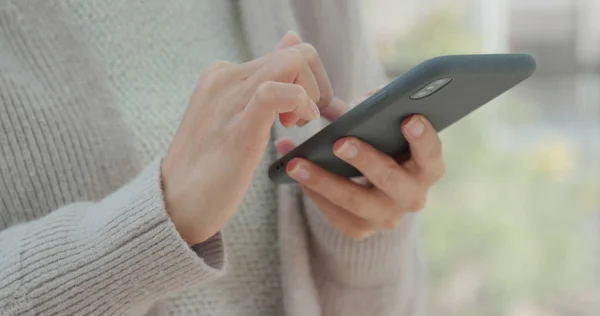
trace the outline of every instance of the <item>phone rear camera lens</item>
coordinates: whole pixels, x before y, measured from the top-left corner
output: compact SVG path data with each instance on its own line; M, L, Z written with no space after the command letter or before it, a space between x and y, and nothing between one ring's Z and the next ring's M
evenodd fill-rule
M430 83L419 91L410 96L411 99L421 99L426 97L430 95L439 90L449 83L452 79L450 78L442 78L434 81Z
M441 78L443 79L439 79L434 82L435 85L439 87L439 86L443 86L444 85L450 81L452 80L449 78Z
M416 93L411 96L412 99L418 99L423 98L429 95L430 93L431 92L426 90L422 90Z

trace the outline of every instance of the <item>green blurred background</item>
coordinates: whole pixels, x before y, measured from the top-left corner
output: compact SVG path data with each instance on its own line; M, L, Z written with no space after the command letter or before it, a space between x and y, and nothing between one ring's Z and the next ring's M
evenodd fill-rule
M533 54L538 61L538 71L534 77L442 133L447 173L443 181L434 188L424 214L423 240L427 255L429 275L429 315L508 315L513 316L600 315L600 20L600 1L596 0L453 0L363 0L365 19L380 58L389 76L393 78L424 59L443 54L521 52Z

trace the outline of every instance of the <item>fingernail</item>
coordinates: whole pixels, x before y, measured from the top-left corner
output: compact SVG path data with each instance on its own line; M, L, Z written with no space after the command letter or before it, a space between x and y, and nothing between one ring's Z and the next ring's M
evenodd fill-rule
M287 36L294 35L299 38L301 37L298 34L292 30L289 30L289 32L288 30L284 36Z
M419 116L415 115L410 120L406 125L405 127L408 132L414 137L418 137L422 135L425 128L425 126L422 120Z
M303 119L302 119L298 121L297 124L298 127L302 127L306 125L309 122Z
M316 119L320 117L320 111L317 105L313 102L312 104L311 102L311 111L313 115L314 119Z
M302 163L296 163L296 164L290 171L290 175L295 179L301 181L305 181L309 179L310 179L310 172L306 166Z
M345 140L342 144L337 151L337 155L338 154L344 158L348 159L352 159L356 157L358 153L358 149L355 143L349 140Z

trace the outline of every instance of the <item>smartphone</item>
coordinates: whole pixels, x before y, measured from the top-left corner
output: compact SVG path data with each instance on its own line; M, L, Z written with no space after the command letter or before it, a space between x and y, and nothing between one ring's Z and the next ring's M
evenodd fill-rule
M401 131L401 122L412 114L420 114L427 118L437 131L441 131L531 76L536 68L535 58L526 54L478 54L476 55L456 55L442 56L430 59L418 65L399 77L317 133L271 165L268 172L270 179L276 183L287 183L295 181L286 174L286 166L289 161L297 157L304 158L335 174L345 177L353 177L362 176L359 171L333 154L333 143L343 137L354 136L368 143L379 150L396 158L408 152L408 144Z

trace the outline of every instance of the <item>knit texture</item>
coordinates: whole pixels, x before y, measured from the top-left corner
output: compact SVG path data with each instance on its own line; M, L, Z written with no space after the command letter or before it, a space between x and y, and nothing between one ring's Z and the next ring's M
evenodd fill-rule
M384 83L383 75L365 36L357 0L170 0L90 1L68 0L0 0L0 315L267 315L306 316L419 315L422 311L424 279L418 240L418 214L406 214L400 227L358 242L343 236L329 224L314 204L303 196L296 185L275 186L266 179L266 168L275 157L273 145L269 146L237 215L222 231L205 242L190 249L178 235L165 210L161 188L160 161L179 122L199 73L212 60L242 61L268 53L287 30L295 30L318 49L337 96L347 101ZM288 136L300 143L323 127L315 120L304 127L287 129L276 123L274 129L276 136Z
M69 0L66 8L99 59L108 75L113 94L135 138L134 144L142 165L168 147L198 76L207 63L217 60L240 62L250 58L243 38L238 8L234 1L198 1L192 0L111 2L111 10L96 1ZM271 144L257 169L255 177L238 212L223 231L228 252L227 275L215 282L192 289L157 307L163 314L178 315L282 315L278 265L275 185L267 178L267 168L276 155Z
M3 133L0 167L2 171L0 229L43 216L62 205L102 198L125 183L143 167L167 149L200 71L212 60L239 62L248 59L236 5L229 1L73 1L23 1L3 5L0 28L2 32L1 119ZM26 300L20 311L32 314L118 314L130 309L127 305L144 300L143 291L165 293L215 277L221 272L204 266L182 243L167 217L162 204L156 161L146 173L150 175L118 190L114 197L97 204L72 204L28 225L21 234L21 269L14 263L2 261L0 293L12 293L12 297ZM266 169L276 153L270 145L237 215L224 230L229 253L227 277L202 288L192 288L173 299L160 304L161 313L173 315L282 315L278 267L275 185L268 180ZM216 241L196 249L201 258L219 269L222 264L222 249L219 236ZM17 239L2 237L3 248L17 261L16 248L5 245ZM99 295L77 296L81 284L95 284L86 290ZM7 278L18 276L13 282L5 283L4 270ZM144 303L132 310L140 311L148 307ZM7 231L17 235L18 225ZM130 286L139 288L139 293L131 292ZM18 292L11 291L18 284Z

